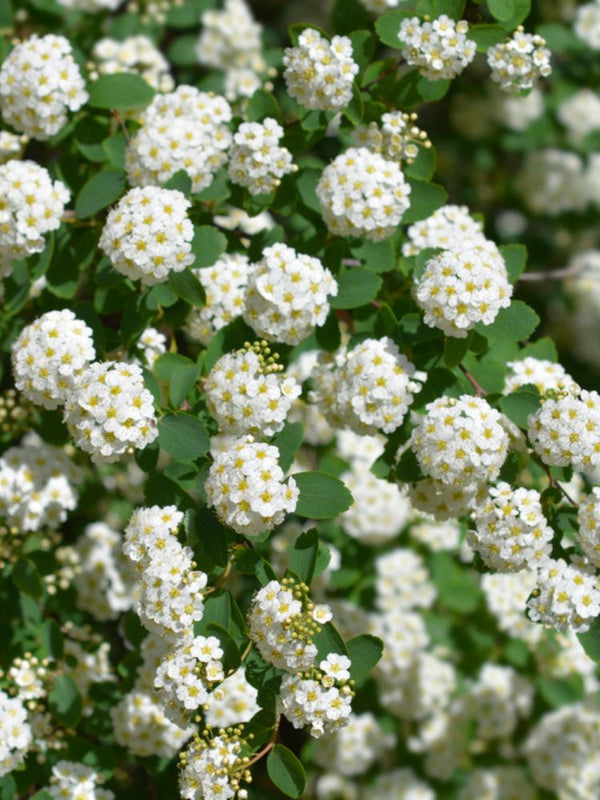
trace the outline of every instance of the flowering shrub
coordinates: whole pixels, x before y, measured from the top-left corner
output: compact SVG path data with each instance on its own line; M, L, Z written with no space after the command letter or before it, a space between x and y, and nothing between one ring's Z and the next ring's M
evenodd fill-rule
M600 205L600 3L516 0L289 0L7 0L0 4L0 629L0 800L134 800L139 797L219 800L596 800L600 794L600 711L597 705L600 653L600 249L596 216Z

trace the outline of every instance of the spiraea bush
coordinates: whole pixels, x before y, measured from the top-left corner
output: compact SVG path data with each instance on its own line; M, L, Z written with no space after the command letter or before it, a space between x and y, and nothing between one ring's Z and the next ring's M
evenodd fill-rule
M600 2L500 0L3 0L0 11L0 800L135 800L140 797L212 800L596 800L600 794L600 356Z

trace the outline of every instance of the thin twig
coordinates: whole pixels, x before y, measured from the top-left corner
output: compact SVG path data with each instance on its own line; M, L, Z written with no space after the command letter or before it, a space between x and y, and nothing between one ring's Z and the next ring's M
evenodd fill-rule
M373 80L361 87L361 91L369 91L370 87L376 84L395 71L397 71L400 66L402 62L398 61L400 62L395 62L392 66L383 72Z
M488 394L486 391L466 369L463 365L459 365L459 367L465 376L473 386L475 388L477 397L482 397Z
M130 141L129 134L125 122L122 117L115 109L111 109L111 114L116 120L120 126L122 130L127 143L131 142Z

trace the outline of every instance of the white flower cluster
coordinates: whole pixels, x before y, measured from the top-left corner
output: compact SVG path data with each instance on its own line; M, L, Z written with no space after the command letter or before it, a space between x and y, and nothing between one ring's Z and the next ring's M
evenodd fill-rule
M397 161L388 160L378 153L372 152L365 147L349 149L335 158L324 170L315 191L322 206L323 217L329 231L335 235L353 237L364 237L374 241L382 240L395 232L404 214L410 205L410 188Z
M478 496L481 491L479 482L473 484L469 481L461 484L446 483L440 479L427 477L417 482L406 485L410 501L416 510L428 514L438 521L447 521L468 514L483 497Z
M59 5L69 9L75 9L87 13L96 13L102 11L112 11L116 10L120 3L120 0L58 0Z
M527 604L531 619L548 626L552 626L561 631L571 629L578 633L586 632L600 612L600 580L593 569L575 564L568 564L562 559L555 560L549 559L538 572L538 584Z
M126 168L130 184L137 187L162 184L179 170L186 170L192 181L192 192L197 193L210 185L216 172L227 160L227 151L231 143L231 135L228 126L232 116L231 108L224 98L214 94L201 92L193 86L181 85L173 92L157 96L143 112L142 126L128 144L126 151Z
M397 665L389 664L378 673L379 694L381 705L402 720L424 720L430 718L432 714L448 706L449 700L457 685L457 676L453 665L428 652L414 652L410 664L403 669Z
M158 666L154 683L158 699L168 719L183 729L195 711L207 701L210 689L224 678L222 659L223 651L217 638L213 636L188 636L179 640L174 648L169 651Z
M333 364L324 361L313 373L314 393L313 398L326 418L337 427L347 427L359 434L375 433L378 428L389 434L401 424L416 393L420 391L421 385L417 380L414 366L399 350L398 346L388 336L380 339L366 339L352 349L344 348L337 352Z
M492 768L482 768L474 769L469 775L458 796L458 800L510 800L510 798L519 798L519 800L536 800L538 795L535 788L527 779L521 770L515 766L500 766Z
M259 335L269 340L294 345L299 343L325 322L329 309L329 296L337 296L338 286L330 271L317 258L299 253L284 244L276 244L264 248L261 260L250 268L245 298L244 319Z
M407 548L396 548L375 559L375 579L376 601L377 608L383 612L390 612L407 610L417 608L429 608L435 600L437 594L424 563L422 556Z
M509 306L512 293L504 260L495 244L490 241L468 245L460 249L445 250L426 261L424 273L415 280L415 299L424 312L424 321L428 326L440 328L448 337L463 338L479 322L488 325L492 323L501 309Z
M147 327L144 331L136 343L137 348L142 351L143 363L151 369L158 358L162 355L166 353L166 347L167 341L166 336L153 327Z
M24 135L17 135L0 129L0 165L14 159L20 159L25 146L28 141L28 137Z
M481 669L476 681L469 686L468 692L462 699L462 709L465 714L476 721L476 736L485 740L506 738L510 736L518 725L519 719L527 718L530 714L533 698L533 687L530 682L511 667L486 662Z
M532 648L536 646L543 634L543 628L527 618L525 612L527 600L537 584L537 571L524 569L516 573L488 573L481 576L481 587L484 593L489 611L494 615L500 630L506 632L509 636L523 639Z
M600 790L600 713L594 699L566 705L541 717L529 734L523 748L533 778L537 785L554 793L562 800L573 798L592 800L597 797Z
M282 712L295 729L307 727L310 735L315 738L334 732L346 725L350 716L353 693L347 682L350 676L349 669L352 662L345 656L331 653L319 665L320 669L314 671L314 677L305 677L287 674L282 680L280 701Z
M267 117L261 122L245 122L240 125L233 138L233 142L229 150L228 174L232 183L247 187L251 195L268 194L276 189L280 185L282 176L295 171L296 167L292 162L292 156L288 149L280 146L279 142L284 133L283 129L274 118Z
M216 456L208 474L205 485L208 505L214 509L221 522L238 533L247 536L255 536L266 530L271 530L283 521L285 514L295 511L299 492L293 477L284 482L284 474L278 462L279 452L276 446L257 443L249 436L235 440L228 449Z
M162 507L153 506L136 509L131 517L125 532L124 554L132 561L140 573L136 610L143 624L150 630L164 636L177 636L191 629L194 623L202 619L203 611L203 591L207 582L207 576L202 572L194 570L193 553L189 547L183 547L175 537L184 515L173 506Z
M588 193L585 189L586 179L583 162L576 153L550 148L546 149L534 149L526 155L522 167L515 180L515 188L523 197L530 210L537 214L541 213L554 216L566 212L573 211L580 212L586 208L589 200Z
M74 579L74 585L77 591L77 605L101 621L118 618L119 614L132 608L134 601L135 574L121 550L122 542L121 535L103 522L97 522L86 526L83 533L77 542L75 548L79 558L79 570Z
M420 516L417 521L413 522L409 528L409 534L410 538L425 546L433 552L448 551L455 551L459 548L461 536L461 530L457 520L437 521L434 517L424 516Z
M565 126L570 141L575 145L580 145L588 133L600 129L600 99L594 91L588 88L584 88L575 92L560 103L556 113L558 120Z
M186 329L189 336L207 346L216 332L243 313L245 295L249 272L249 258L245 255L240 253L222 254L212 267L193 270L205 290L207 303L201 308L193 308L187 318Z
M82 479L81 472L61 449L44 443L36 438L32 441L28 438L23 444L9 448L0 456L0 515L10 524L23 531L35 531L45 528L56 529L67 519L67 512L76 508L78 497L75 487Z
M395 741L394 734L383 732L372 712L365 712L359 715L351 714L346 726L330 735L322 737L318 748L315 752L315 759L319 765L336 773L346 776L355 776L365 773L373 763L380 759L382 755L394 745Z
M257 702L258 690L247 681L244 667L240 666L236 671L223 680L209 695L204 704L204 714L207 724L220 729L237 724L247 722L259 711L260 707Z
M225 0L223 10L209 9L202 14L202 31L196 47L197 61L207 66L225 70L225 86L227 99L234 99L239 96L250 97L261 85L260 73L264 72L266 65L262 54L261 27L253 18L249 8L244 0Z
M426 405L426 413L412 435L411 446L424 473L445 485L467 486L482 484L497 477L508 451L508 436L502 425L502 417L485 399L463 394L460 398L441 397Z
M241 753L241 743L235 728L232 733L221 729L217 735L195 736L188 748L182 755L179 779L179 792L183 800L226 800L247 797L247 793L239 788L240 782L251 779L245 769L245 763Z
M600 250L587 250L576 254L569 262L568 268L573 274L562 283L574 309L574 313L569 318L569 323L573 331L573 337L571 345L577 357L594 365L600 364L600 353L594 342L600 334Z
M14 259L23 259L30 255L44 251L45 244L44 235L59 228L64 209L70 198L70 192L60 180L53 181L45 168L32 161L10 160L0 166L0 277L7 273Z
M366 787L361 796L361 800L379 800L384 797L388 800L435 800L434 791L409 768L400 768L380 773L372 784Z
M592 490L591 494L587 496L580 502L578 514L578 526L577 541L586 555L594 566L600 568L600 487L595 486Z
M591 473L600 462L600 395L594 391L579 390L573 383L565 392L556 399L548 398L543 401L538 411L528 417L528 436L535 451L545 464L552 466L571 466L580 472Z
M419 153L419 144L427 149L431 147L427 134L416 126L417 113L408 114L399 111L385 112L381 118L381 125L373 121L368 126L362 125L356 128L351 134L352 139L357 147L366 147L371 151L379 153L386 159L409 164L415 160Z
M466 242L472 245L484 243L483 226L481 222L474 219L470 214L466 206L446 205L439 208L430 216L410 226L406 233L408 240L402 247L402 255L407 256L415 256L422 250L430 248L437 248L447 250L456 250L462 248Z
M283 60L285 68L284 77L290 96L306 108L334 111L340 111L348 105L352 97L353 79L360 69L353 58L352 41L347 36L334 36L329 43L316 29L307 28L298 36L298 46L285 49Z
M48 409L54 409L66 403L78 380L96 357L92 334L92 330L68 309L47 312L23 329L12 348L12 368L16 386L30 402Z
M495 96L490 98L490 115L497 123L515 131L525 131L531 123L542 116L545 110L544 94L535 86L527 95L511 94L498 90Z
M139 279L144 285L153 285L167 280L171 272L180 272L193 263L195 258L191 251L191 244L194 234L193 227L187 213L190 203L180 191L148 186L143 188L133 188L110 210L99 240L99 247L108 255L115 270L133 280Z
M118 460L120 456L134 449L142 449L156 438L158 434L153 397L145 386L140 366L123 362L107 361L93 363L86 369L69 395L65 406L64 419L77 446L89 453L94 463L106 463Z
M574 33L593 50L600 50L600 0L593 0L591 2L580 5L577 9L573 26Z
M531 89L538 78L551 75L550 52L545 46L546 42L540 35L525 33L523 27L519 26L507 41L490 47L487 52L487 61L492 71L490 76L504 91L517 93L522 90Z
M476 43L466 37L470 25L464 20L456 22L446 15L442 15L433 21L426 20L422 22L416 17L402 20L398 36L400 41L404 46L401 54L408 64L419 67L421 74L430 80L446 79L453 78L460 74L476 55Z
M319 631L319 620L327 621L332 615L328 606L315 606L308 598L306 587L285 579L282 583L273 579L255 594L248 615L250 634L264 660L278 668L294 673L304 671L310 668L317 653L317 648L312 642L312 636Z
M103 781L103 777L88 766L81 763L65 760L60 760L53 767L49 785L43 790L56 800L113 800L115 796L113 792L99 786Z
M51 34L40 37L33 33L27 40L16 45L4 60L0 69L0 106L3 119L18 131L40 140L46 140L59 131L67 122L67 110L77 111L88 99L84 81L73 58L71 45L65 37Z
M148 84L158 91L163 92L171 92L175 85L170 73L169 63L164 56L147 36L141 34L128 37L121 41L106 37L97 41L92 50L92 56L96 63L97 71L101 74L114 74L124 72L138 72Z
M280 371L277 363L269 364L266 357L270 350L260 346L227 353L219 359L206 378L205 387L207 408L223 432L234 435L251 434L269 437L283 428L293 400L299 396L301 388L295 379Z
M505 393L514 392L524 385L531 384L535 385L542 395L547 391L566 389L574 381L561 365L548 360L535 358L530 356L520 360L507 363L508 370L505 382Z
M120 701L110 709L111 720L116 742L135 755L144 756L161 756L170 759L176 754L193 733L193 728L183 730L166 718L161 707L154 699L154 691L144 690L135 689L124 694Z
M397 536L410 518L412 509L409 501L396 485L384 480L376 478L371 472L368 464L356 460L351 469L339 477L351 492L354 499L353 505L338 518L339 523L349 535L367 545L378 545L386 543Z
M27 710L19 698L12 698L0 689L0 777L10 773L21 764L32 742L32 731L27 719Z
M475 530L468 533L467 540L471 547L479 553L488 566L500 571L518 571L525 568L535 568L543 564L550 555L553 532L542 512L540 493L520 487L515 489L508 483L502 481L490 488L487 500L475 510Z

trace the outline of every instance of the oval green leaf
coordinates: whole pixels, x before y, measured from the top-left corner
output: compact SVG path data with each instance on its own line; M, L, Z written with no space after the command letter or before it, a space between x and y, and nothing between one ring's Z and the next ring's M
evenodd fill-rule
M267 757L267 772L274 785L289 798L300 798L304 792L306 784L306 774L303 765L291 751L281 744L276 744Z
M121 110L128 110L143 107L150 103L155 94L154 90L139 74L125 72L101 76L89 85L89 105L97 108Z
M304 472L295 474L293 478L299 488L299 497L295 513L300 516L312 519L331 519L342 513L350 507L354 501L352 495L343 482L336 478L320 472Z

